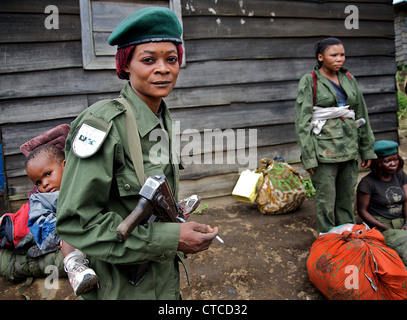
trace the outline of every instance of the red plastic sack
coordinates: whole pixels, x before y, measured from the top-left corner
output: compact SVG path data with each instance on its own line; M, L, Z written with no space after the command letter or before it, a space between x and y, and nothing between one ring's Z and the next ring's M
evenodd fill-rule
M367 230L364 225L351 225L351 231L345 231L341 234L335 233L328 233L320 236L312 245L307 263L307 268L310 280L328 299L335 300L407 300L407 269L395 251L385 245L384 236L375 228Z
M0 233L0 240L1 244L0 247L6 247L10 246L15 248L19 248L28 242L33 238L29 235L30 231L28 227L29 211L29 201L21 206L19 210L15 213L6 213L0 217L0 226L2 227Z

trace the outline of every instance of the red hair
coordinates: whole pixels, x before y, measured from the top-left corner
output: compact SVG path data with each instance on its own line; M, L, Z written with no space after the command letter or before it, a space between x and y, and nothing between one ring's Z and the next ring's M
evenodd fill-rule
M129 80L129 73L124 70L129 64L131 60L136 45L132 45L130 46L118 49L115 57L116 63L116 68L117 74L120 79ZM183 53L183 49L182 44L176 44L177 48L178 56L178 61L180 67L182 63Z

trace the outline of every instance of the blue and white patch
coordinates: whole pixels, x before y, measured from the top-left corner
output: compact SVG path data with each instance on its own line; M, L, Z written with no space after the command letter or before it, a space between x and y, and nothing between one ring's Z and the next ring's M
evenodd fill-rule
M82 158L86 158L91 156L97 152L102 144L107 134L107 132L100 130L89 125L85 123L83 123L76 134L73 141L72 146L72 150L76 156Z

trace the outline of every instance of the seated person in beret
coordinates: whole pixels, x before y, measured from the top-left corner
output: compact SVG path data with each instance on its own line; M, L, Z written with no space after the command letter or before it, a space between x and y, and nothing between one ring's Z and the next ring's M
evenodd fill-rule
M185 253L195 253L208 249L218 232L218 228L191 221L184 223L152 222L145 221L137 226L125 240L118 238L116 231L121 222L136 208L139 199L138 195L146 177L153 175L165 175L173 195L177 200L179 185L179 167L170 112L163 100L175 86L182 62L181 26L176 16L170 9L161 7L147 7L132 13L119 24L109 37L108 44L117 46L116 63L118 77L127 81L118 99L99 101L80 114L71 125L72 129L66 141L66 164L59 197L56 229L61 238L86 254L90 266L99 275L99 286L80 296L84 299L180 299L179 276L179 261L185 266ZM169 149L160 151L168 158L166 162L159 152L150 152L157 143L156 137L151 139L150 133L164 132ZM139 162L133 159L131 148L137 144L141 151L134 156L141 156ZM125 126L132 114L136 120ZM140 166L144 171L144 175L138 174ZM137 126L137 133L130 131Z
M357 203L358 213L365 222L371 227L376 227L378 230L383 231L392 228L402 229L407 230L406 218L407 218L406 196L407 190L407 175L403 170L404 162L398 153L398 144L392 141L382 140L376 142L374 150L378 158L372 161L370 168L373 171L359 181L357 189Z
M376 142L374 149L378 158L373 160L370 167L372 171L359 182L357 189L357 208L359 216L372 228L375 227L382 232L387 245L396 251L405 264L407 264L407 207L406 203L407 185L407 174L403 171L404 161L398 153L398 144L392 141L382 140Z

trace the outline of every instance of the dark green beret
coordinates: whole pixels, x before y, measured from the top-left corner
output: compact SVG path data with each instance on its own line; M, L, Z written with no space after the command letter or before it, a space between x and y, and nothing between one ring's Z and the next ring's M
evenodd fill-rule
M374 143L374 151L378 157L382 157L381 158L396 154L398 153L398 143L391 141L385 140L381 140Z
M175 13L169 9L164 7L147 7L142 9L138 10L131 14L121 21L109 37L108 42L112 46L117 45L121 48L136 44L151 42L157 42L168 41L177 43L181 43L182 27Z

